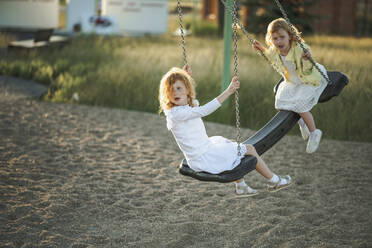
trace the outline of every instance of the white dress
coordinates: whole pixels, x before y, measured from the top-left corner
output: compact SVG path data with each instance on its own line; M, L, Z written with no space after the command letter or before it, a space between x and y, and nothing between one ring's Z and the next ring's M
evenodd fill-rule
M241 156L238 156L237 151L237 143L220 136L208 137L206 131L204 124L201 118L208 115L216 110L221 105L216 98L202 106L192 107L188 105L182 106L177 106L165 111L167 122L167 127L172 133L179 147L183 153L191 169L198 172L203 171L214 174L218 174L224 171L233 169L238 165L246 152L246 148L245 145L241 145Z
M290 75L289 82L287 81L282 82L279 86L275 98L275 107L276 109L293 111L297 113L309 112L318 102L320 96L323 91L327 85L327 81L323 77L319 86L314 86L303 83L297 75L295 71L293 63L285 60L285 56L280 55L282 60ZM317 64L324 74L327 75L326 70L322 64Z

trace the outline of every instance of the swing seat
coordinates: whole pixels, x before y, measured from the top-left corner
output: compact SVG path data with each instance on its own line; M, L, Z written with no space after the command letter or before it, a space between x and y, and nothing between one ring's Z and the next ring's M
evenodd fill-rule
M338 96L339 94L349 81L348 77L344 73L336 71L327 71L327 74L332 84L328 84L327 86L322 93L318 101L320 103L326 102L335 96ZM275 85L274 90L275 95L279 86L284 80L283 78Z
M254 146L258 154L261 155L268 150L280 140L284 135L288 133L301 117L297 113L290 111L280 110L268 123L247 140L241 143L246 144L250 144ZM211 181L223 183L233 182L244 177L248 173L256 168L257 159L252 156L245 156L237 167L232 170L223 172L219 174L212 174L205 172L195 172L189 167L185 158L182 162L179 168L179 172L183 175L188 176L201 181ZM319 102L325 102L329 100L334 96L337 96L347 84L349 81L348 77L343 73L335 71L327 71L328 76L332 82L332 84L327 86L320 96ZM283 80L282 78L275 87L274 91L275 93L279 85Z
M254 146L258 154L261 155L275 144L296 124L300 117L297 113L290 111L280 110L267 124L242 144L250 144ZM183 175L188 176L203 181L212 181L224 183L235 181L244 177L243 176L256 168L257 159L252 156L247 156L242 159L240 164L232 170L223 172L219 174L212 174L205 172L195 172L189 167L185 158L182 162L179 168L179 172ZM327 86L321 95L318 102L325 102L338 95L346 85L349 80L345 74L335 71L327 71L327 75L332 83ZM245 34L250 40L252 44L254 39L249 34L241 23L238 21L239 19L236 15L236 9L233 10L227 6L226 1L221 0L226 10L228 10L233 18L235 24L239 24ZM279 1L275 0L276 3L280 9L288 24L292 27L292 25L289 21ZM184 61L187 65L186 52L183 33L181 33L182 39L182 45L184 52ZM182 29L182 16L180 4L180 0L178 0L178 5L180 24ZM275 95L278 88L283 79L281 79L274 88ZM237 69L237 56L235 56L235 69ZM297 43L302 44L300 39L296 35ZM262 51L261 55L269 61ZM234 0L234 8L236 8ZM236 38L236 34L232 37Z
M254 146L258 154L261 155L269 149L274 145L286 134L291 130L294 125L296 125L300 117L297 113L290 111L284 110L280 110L268 123L247 140L242 143L245 144L250 144ZM349 79L346 75L340 72L336 71L328 71L327 73L329 78L332 82L332 84L326 86L319 99L319 103L325 102L331 99L332 97L337 96L348 83ZM277 84L274 89L275 94L279 85L279 84L283 82L283 77Z
M253 156L245 156L241 161L241 163L232 170L226 171L219 174L213 174L206 172L197 172L191 169L188 165L186 159L183 160L179 168L179 172L183 175L188 176L201 181L210 181L223 183L227 183L235 181L240 179L244 177L244 175L256 169L257 158Z

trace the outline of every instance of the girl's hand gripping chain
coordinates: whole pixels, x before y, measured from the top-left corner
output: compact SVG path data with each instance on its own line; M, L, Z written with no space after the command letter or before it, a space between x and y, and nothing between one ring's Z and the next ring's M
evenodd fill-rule
M240 82L239 82L237 77L235 76L234 76L231 81L230 85L228 87L228 89L227 89L230 94L234 94L236 90L238 90L240 87Z
M259 41L255 40L254 41L252 45L255 50L259 50L263 52L265 51L265 48Z
M183 68L183 70L185 70L188 74L189 75L191 76L192 72L190 65L186 64Z
M305 60L306 60L310 59L311 55L311 54L309 50L305 50L307 51L303 53L302 56Z

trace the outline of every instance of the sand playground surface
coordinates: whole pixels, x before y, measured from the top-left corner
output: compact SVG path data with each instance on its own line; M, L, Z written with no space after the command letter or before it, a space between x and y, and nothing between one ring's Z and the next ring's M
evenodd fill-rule
M35 83L10 77L0 77L0 247L209 247L338 247L372 247L372 143L344 142L327 139L325 134L318 151L310 156L305 151L306 143L298 136L287 135L263 156L269 167L280 175L290 174L295 181L291 186L275 193L266 192L267 181L255 171L245 176L247 183L260 192L257 196L242 198L234 196L234 185L202 182L178 174L178 166L183 158L170 132L166 129L164 116L140 112L72 104L42 102L35 98L44 92L45 88ZM206 123L208 134L234 138L235 127L212 123ZM247 138L255 132L244 128L241 136Z

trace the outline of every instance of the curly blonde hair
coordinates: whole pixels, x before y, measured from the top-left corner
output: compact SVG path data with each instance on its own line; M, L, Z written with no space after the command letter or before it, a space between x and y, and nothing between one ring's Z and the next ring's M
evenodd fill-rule
M292 32L291 28L285 20L286 19L280 18L273 20L268 26L267 28L267 32L265 38L266 43L269 47L273 47L274 45L272 41L272 34L278 31L281 29L285 30L288 34L289 36L290 44L291 46L293 42L296 42L296 38L294 33ZM301 32L298 31L296 27L293 26L294 29L298 37L300 38L301 42L303 42L303 41L300 35L301 35Z
M195 83L191 76L184 70L176 67L173 67L163 76L160 82L159 91L159 95L158 97L160 105L159 112L160 113L165 110L169 109L175 106L171 101L172 85L178 81L183 82L188 92L187 100L190 106L194 107L194 100L196 96L195 87Z

